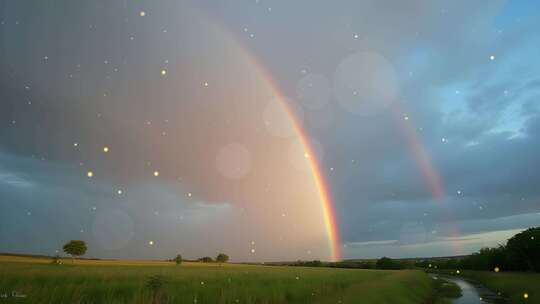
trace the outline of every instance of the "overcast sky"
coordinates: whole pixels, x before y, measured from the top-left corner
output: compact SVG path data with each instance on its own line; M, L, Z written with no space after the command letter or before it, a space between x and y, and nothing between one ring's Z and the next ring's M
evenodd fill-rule
M436 256L471 253L483 246L495 246L524 228L540 225L540 30L540 4L535 1L435 1L431 0L279 1L68 1L44 2L0 0L0 252L55 253L67 239L84 239L90 243L90 257L164 258L180 252L189 259L226 250L236 261L330 258L318 194L300 138L278 98L288 105L310 143L334 204L343 258Z

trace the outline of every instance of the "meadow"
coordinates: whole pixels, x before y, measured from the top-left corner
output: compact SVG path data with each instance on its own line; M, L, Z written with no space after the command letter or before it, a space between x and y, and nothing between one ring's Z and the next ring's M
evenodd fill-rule
M6 296L0 299L0 303L375 303L430 303L433 299L433 282L424 272L413 270L368 270L348 269L250 265L186 262L178 266L171 262L155 261L103 260L65 260L63 265L50 265L50 259L25 257L0 256L0 295ZM25 298L12 297L13 292Z

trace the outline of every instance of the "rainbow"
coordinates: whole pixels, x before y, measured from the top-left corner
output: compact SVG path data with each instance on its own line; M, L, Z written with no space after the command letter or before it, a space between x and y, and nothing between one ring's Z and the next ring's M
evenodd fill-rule
M318 164L314 158L309 158L311 159L310 163L315 181L321 198L325 227L327 234L332 261L337 261L341 259L341 248L340 239L336 216L329 193L326 182ZM302 136L302 142L307 151L313 150L307 141L305 136ZM311 155L315 154L311 152L307 152Z
M329 190L323 173L320 167L313 149L308 139L306 132L302 127L295 114L293 109L286 103L285 98L278 98L294 126L295 132L300 139L304 150L311 157L308 157L311 174L318 191L329 250L331 261L337 261L341 259L341 244L336 214ZM431 158L421 141L414 126L407 120L403 119L403 112L398 101L390 105L390 110L394 116L394 120L403 136L426 185L434 199L441 199L444 195L444 190L442 179L434 166ZM231 42L238 48L256 70L260 74L276 97L283 97L281 91L269 72L264 67L257 58L244 47L234 36L231 32L224 30L225 26L221 26L216 23L217 18L208 18L208 15L197 9L199 16L204 17L206 24L211 26L214 30Z
M308 159L312 177L317 189L321 206L322 214L329 250L329 256L332 261L337 261L341 259L341 246L335 210L331 198L324 175L318 163L316 156L307 136L306 132L301 126L293 110L286 102L284 97L279 87L273 79L271 75L263 66L255 56L251 53L235 38L231 32L224 30L224 27L216 23L216 18L211 19L209 16L200 10L195 10L200 17L204 17L207 25L211 26L214 31L227 38L227 41L233 43L242 54L241 55L246 57L250 65L254 67L256 72L260 74L268 86L275 97L280 100L280 104L284 109L292 123L296 134L300 140L304 150L309 155Z
M408 120L404 120L400 104L397 100L391 105L390 109L393 115L394 119L398 126L398 128L407 142L407 145L423 177L424 182L431 193L432 197L436 200L443 198L444 194L444 189L441 176L435 168L430 155L427 151L425 147L421 142L417 132L414 127Z
M313 179L318 190L323 215L323 219L330 252L330 257L332 261L339 261L341 258L341 247L339 234L339 230L337 226L337 219L334 207L332 202L324 175L317 161L314 150L309 141L306 132L301 126L293 110L285 101L285 98L278 98L292 122L295 130L301 141L304 151L309 155L308 159ZM267 82L276 97L283 97L277 85L271 76L253 55L244 50L246 48L241 48L249 59L251 63L263 77Z

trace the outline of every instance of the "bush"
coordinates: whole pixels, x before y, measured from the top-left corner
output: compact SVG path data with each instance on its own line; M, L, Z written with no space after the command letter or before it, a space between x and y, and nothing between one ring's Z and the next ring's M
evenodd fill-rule
M383 257L376 261L376 269L392 270L403 269L403 267L399 262L387 257Z
M320 260L306 261L298 260L298 261L292 264L289 265L293 266L297 266L314 267L319 267L323 266L323 264Z
M375 264L374 262L364 261L340 261L342 262L337 262L331 265L331 267L342 268L347 268L366 269L373 269L375 268Z
M146 287L150 289L155 292L162 288L165 285L166 281L164 277L160 275L151 275L153 276L149 276L146 283Z
M213 259L210 257L201 257L203 258L199 258L198 261L201 262L209 263L213 262Z
M463 259L454 265L441 265L441 268L452 269L460 268L478 270L492 270L496 267L507 269L511 268L508 258L508 254L506 248L502 245L495 248L483 248L478 252L471 255Z
M146 282L146 287L151 290L152 298L152 303L162 303L167 302L165 298L166 298L166 295L163 289L163 288L167 281L166 280L163 276L159 275L153 275L149 277L148 278Z
M450 282L440 278L434 278L432 281L434 285L435 295L436 293L437 298L458 298L462 296L462 291L460 287L456 284L452 282Z

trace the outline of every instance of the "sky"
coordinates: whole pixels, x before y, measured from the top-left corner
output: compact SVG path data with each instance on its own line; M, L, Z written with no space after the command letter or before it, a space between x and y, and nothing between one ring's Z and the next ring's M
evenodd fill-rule
M0 252L55 254L68 239L83 239L90 245L86 256L108 258L169 258L179 253L189 259L225 252L235 261L272 261L306 259L443 256L468 254L484 246L496 246L524 228L540 225L540 74L540 21L537 1L443 1L421 0L292 1L241 0L237 1L63 1L47 2L0 0Z

